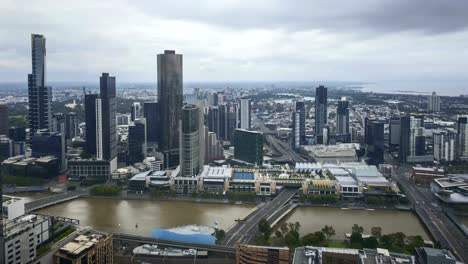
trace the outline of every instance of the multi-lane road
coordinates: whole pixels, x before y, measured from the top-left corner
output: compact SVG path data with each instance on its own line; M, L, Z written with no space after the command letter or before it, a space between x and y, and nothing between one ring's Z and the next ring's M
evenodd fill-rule
M414 209L426 226L434 238L441 243L443 247L449 248L457 257L465 263L468 263L468 239L447 216L438 201L427 187L417 187L411 180L407 169L400 167L395 174L396 179L404 189L407 196L414 206Z
M270 215L280 216L275 213L279 210L282 210L283 205L287 204L296 193L298 189L285 189L276 197L272 200L264 204L260 207L243 221L239 223L228 231L224 239L224 243L223 244L227 247L234 247L237 242L248 244L257 236L258 232L258 224L262 218L267 219ZM271 218L267 220L272 223L277 219Z

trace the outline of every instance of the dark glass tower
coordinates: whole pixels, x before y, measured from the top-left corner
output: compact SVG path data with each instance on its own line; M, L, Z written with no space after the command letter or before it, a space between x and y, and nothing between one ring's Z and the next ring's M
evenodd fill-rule
M43 35L32 34L31 37L32 65L32 73L28 75L28 90L29 112L29 121L31 132L34 133L39 129L44 129L51 130L51 123L52 113L51 109L52 93L51 87L46 87L46 41Z
M384 123L377 121L369 120L367 124L367 130L366 130L368 134L366 138L367 150L367 155L369 159L369 164L378 165L384 163Z
M303 99L301 100L297 100L295 104L295 109L299 114L299 141L301 145L306 145L307 143L305 131L306 126L305 122L306 118L305 103Z
M179 163L179 121L181 120L183 99L183 58L181 54L177 54L172 50L167 50L162 54L157 54L157 61L158 95L158 101L160 110L161 124L160 128L161 136L160 148L165 157L165 167L176 167Z
M316 88L315 102L315 128L316 140L318 144L323 144L323 130L325 127L327 123L327 88L323 86L320 86Z
M0 135L6 135L8 134L9 126L9 121L8 106L5 104L0 104Z
M160 129L160 125L159 104L156 102L146 102L148 103L144 103L144 116L146 120L146 124L147 142L155 143L160 141L159 133Z
M399 154L399 159L400 163L406 163L408 157L410 153L410 147L411 125L411 119L409 115L404 115L400 117L400 133Z
M85 129L86 143L85 148L86 146L86 152L91 155L96 156L97 152L96 143L97 145L96 136L97 136L96 131L97 127L96 126L96 100L100 96L97 94L85 94Z
M259 165L263 164L263 133L256 131L251 131L243 129L236 129L234 135L234 158L240 160Z
M135 119L133 124L128 127L128 158L127 160L129 164L133 164L138 162L142 162L146 157L146 128L144 119Z
M116 105L115 101L116 93L116 81L115 77L111 77L108 73L102 73L102 75L100 78L100 106L98 110L101 114L100 117L100 125L97 130L98 134L101 135L102 140L99 142L98 140L98 147L102 149L102 157L97 157L102 159L111 161L117 158L117 143L116 120ZM103 145L99 146L99 143Z

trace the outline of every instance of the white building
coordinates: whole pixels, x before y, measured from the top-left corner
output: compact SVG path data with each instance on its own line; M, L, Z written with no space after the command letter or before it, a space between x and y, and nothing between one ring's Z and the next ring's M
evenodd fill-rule
M250 129L251 127L251 103L250 99L249 99L243 98L245 99L240 99L240 126L238 126L242 129Z
M456 159L456 133L449 131L439 131L433 133L434 151L434 159L438 161L452 161Z
M428 96L427 111L430 112L440 112L440 105L441 105L439 96L435 93L437 92L432 92L432 94Z
M25 202L24 198L9 196L4 195L2 196L3 206L3 217L10 221L20 216L24 215L25 211Z

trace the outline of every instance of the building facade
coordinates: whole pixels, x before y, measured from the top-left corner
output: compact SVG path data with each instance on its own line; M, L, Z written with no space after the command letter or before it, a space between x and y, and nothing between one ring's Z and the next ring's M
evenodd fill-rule
M251 103L250 99L245 98L241 98L243 99L240 99L240 122L239 127L242 129L247 129L247 130L251 128Z
M9 115L8 106L5 104L0 104L0 135L8 135L9 125Z
M251 131L243 129L236 129L234 136L234 158L236 159L254 164L261 165L263 164L263 133L256 131Z
M432 92L432 94L428 96L427 111L430 112L440 112L440 107L441 105L440 98L437 94L436 92Z
M52 88L47 86L46 69L46 40L43 35L33 34L32 33L31 38L32 66L32 70L31 74L28 74L28 92L29 114L29 123L32 134L41 129L51 130L52 106Z
M292 114L292 135L291 133L292 139L292 148L296 150L300 148L300 112L296 111L295 110Z
M117 140L116 117L116 105L115 101L116 95L116 82L115 77L111 77L108 73L102 73L100 80L100 98L96 100L96 118L97 158L103 160L108 160L111 164L111 171L117 168Z
M85 97L85 134L86 142L85 149L87 153L91 155L96 156L97 152L97 122L96 118L97 114L96 101L100 96L97 94L86 94Z
M152 145L160 141L159 134L160 130L160 126L159 105L157 102L147 102L145 103L144 104L144 117L146 120L146 127L147 141L150 146L150 144Z
M320 86L316 88L315 102L315 128L316 142L319 144L324 144L323 135L324 128L326 128L328 114L327 113L327 88L323 86Z
M433 151L434 159L438 161L448 161L448 162L456 160L456 133L449 131L439 131L433 133Z
M410 157L410 146L411 124L411 119L409 115L402 115L400 118L400 133L399 154L399 159L400 163L406 163L407 161L409 155Z
M457 153L458 157L464 159L468 158L468 116L459 116L457 120L457 146L458 144Z
M203 162L199 160L204 157L200 157L200 149L204 147L203 143L203 139L201 138L203 131L200 129L202 128L200 120L200 110L197 106L193 105L185 105L182 110L182 115L180 137L181 135L180 148L180 172L181 176L190 177L198 175L200 171Z
M131 164L142 162L146 158L147 152L147 147L146 124L146 119L135 119L132 125L131 124L128 128L128 163Z
M348 139L343 142L344 143L349 143L350 141L349 117L349 101L345 98L347 97L342 97L338 102L336 120L336 133L338 138L338 135L343 135L344 139Z
M158 83L158 94L159 112L161 120L161 124L160 129L161 133L160 148L164 154L165 167L176 167L179 163L179 121L181 121L183 97L183 58L181 54L177 54L172 50L165 50L163 54L158 54L157 59L158 71L157 69Z

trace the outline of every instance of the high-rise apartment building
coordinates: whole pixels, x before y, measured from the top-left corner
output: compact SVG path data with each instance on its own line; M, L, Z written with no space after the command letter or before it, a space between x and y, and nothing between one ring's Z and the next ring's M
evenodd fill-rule
M410 156L420 156L425 155L425 137L424 120L424 116L420 115L416 116L412 116L411 118L410 139Z
M450 131L438 131L433 133L433 140L434 150L433 154L435 160L440 161L452 161L456 159L456 143L457 133Z
M457 157L462 158L467 158L468 156L468 116L459 116L457 120L457 143L458 147L457 148Z
M400 142L400 131L401 125L400 118L398 117L392 117L389 121L389 144L393 146L398 146Z
M116 119L116 105L115 101L116 93L116 84L115 77L111 77L108 73L102 73L100 80L100 97L96 101L96 134L97 158L101 160L108 160L111 164L111 172L117 168L117 142Z
M163 54L158 54L157 57L158 95L159 111L161 123L160 129L161 133L160 148L164 155L165 167L176 167L179 163L179 125L182 113L183 93L183 58L181 54L177 54L172 50L165 50Z
M70 140L74 138L78 135L78 125L77 114L73 112L72 112L65 114L65 138L68 140Z
M316 88L315 103L315 130L316 140L317 144L324 144L323 135L324 128L326 128L328 114L327 116L327 88L323 86L320 86Z
M182 118L180 126L181 127L180 136L180 172L181 176L188 177L196 176L200 173L203 163L202 149L204 149L204 142L203 135L204 137L203 123L202 125L203 118L200 112L200 108L194 105L185 105L182 109Z
M32 66L32 73L28 75L28 91L29 113L29 121L31 132L34 133L39 129L44 129L51 130L51 123L52 113L51 109L52 97L52 89L46 85L46 40L43 35L33 34L31 36Z
M441 103L440 102L440 97L435 93L437 92L432 92L432 94L428 96L427 111L430 112L440 112L440 107Z
M306 145L307 143L305 129L306 131L306 114L305 103L303 98L296 100L295 105L295 111L299 113L299 143L302 145Z
M240 122L239 127L242 129L247 129L247 130L251 128L251 103L250 99L246 98L242 98L241 100L240 98Z
M336 120L336 126L337 124L336 131L337 137L339 137L343 139L344 143L349 143L350 141L349 117L349 101L345 98L347 97L342 97L338 102Z
M141 106L140 102L134 102L131 107L131 119L132 123L135 119L137 119L141 117Z
M296 150L299 149L300 145L300 112L296 111L295 110L292 114L292 148Z

